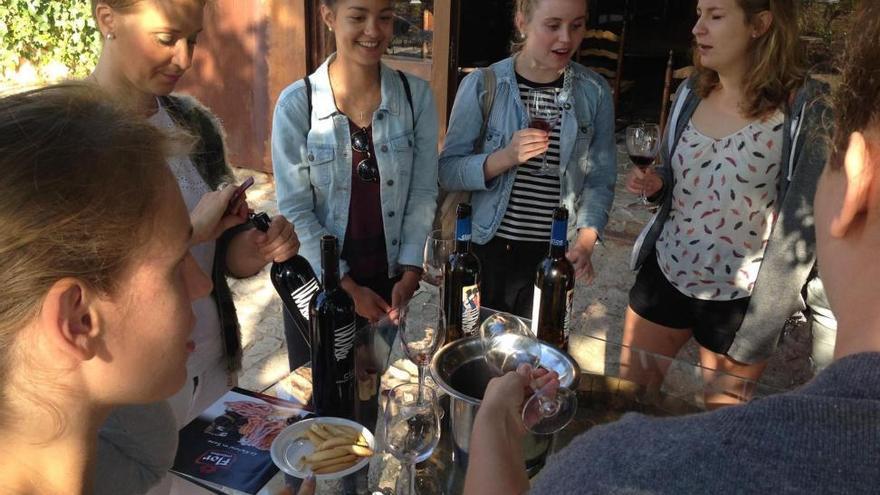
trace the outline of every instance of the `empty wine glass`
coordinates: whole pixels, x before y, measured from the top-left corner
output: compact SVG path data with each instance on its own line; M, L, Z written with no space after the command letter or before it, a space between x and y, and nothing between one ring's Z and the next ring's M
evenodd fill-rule
M528 95L527 108L530 121L529 127L542 130L550 134L555 127L561 115L561 110L559 105L557 91L555 87L530 89ZM556 166L548 165L547 158L547 153L542 154L541 163L541 167L533 173L537 175L558 175L558 163Z
M449 256L453 252L454 246L454 240L451 235L444 235L443 231L439 229L431 232L427 238L424 251L423 272L423 280L427 283L439 288L442 284L443 267Z
M432 389L427 388L420 393L417 384L400 384L389 392L384 413L384 437L386 450L404 465L405 475L398 478L394 494L417 495L417 481L414 464L428 459L438 444L440 436L440 409L436 395Z
M633 164L643 172L646 172L654 161L659 149L661 137L659 124L641 123L634 125L628 126L626 130L626 146L629 157ZM638 202L627 205L630 207L645 207L649 206L643 182L643 184Z
M400 308L401 318L399 326L399 333L404 350L407 356L418 368L418 379L419 395L423 391L425 377L434 354L444 341L444 333L441 319L442 315L440 306L432 302L418 303L412 302L418 312L417 314L411 314L409 307Z
M528 364L534 369L541 368L541 358L544 344L536 338L520 319L507 313L496 313L485 320L480 327L480 334L487 364L497 376L516 370L521 364ZM522 419L528 431L537 434L553 434L562 429L572 421L577 409L577 397L570 389L560 387L555 394L547 394L534 383L530 383L533 394L525 403L522 413Z

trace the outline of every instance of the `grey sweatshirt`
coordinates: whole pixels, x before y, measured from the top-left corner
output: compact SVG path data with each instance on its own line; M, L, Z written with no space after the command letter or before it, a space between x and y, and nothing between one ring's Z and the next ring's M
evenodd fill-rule
M834 363L810 382L796 391L755 400L746 405L725 408L714 412L674 418L654 418L632 413L611 424L595 428L575 439L570 446L552 457L533 486L532 494L554 494L595 493L607 494L798 493L839 493L843 494L880 493L880 353L865 353L844 358Z

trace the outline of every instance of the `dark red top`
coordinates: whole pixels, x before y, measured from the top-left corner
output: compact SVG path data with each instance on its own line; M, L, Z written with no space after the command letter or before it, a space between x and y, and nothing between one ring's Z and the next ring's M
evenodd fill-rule
M366 154L357 152L352 147L351 180L351 193L348 222L341 257L349 266L349 274L356 283L362 284L367 280L379 276L387 277L388 268L381 203L380 185L382 180L375 182L365 182L357 175L357 165L366 158ZM372 126L364 129L370 137L370 156L376 156L372 140ZM349 120L351 134L361 129Z

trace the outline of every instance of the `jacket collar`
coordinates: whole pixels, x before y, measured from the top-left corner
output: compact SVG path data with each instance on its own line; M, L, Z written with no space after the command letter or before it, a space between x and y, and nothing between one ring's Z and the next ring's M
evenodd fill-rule
M330 81L329 72L329 64L337 57L335 53L330 55L314 73L309 77L313 88L313 113L319 119L325 119L341 113L336 106ZM377 110L397 116L401 107L403 95L402 85L396 72L383 63L380 67L381 89L381 101Z

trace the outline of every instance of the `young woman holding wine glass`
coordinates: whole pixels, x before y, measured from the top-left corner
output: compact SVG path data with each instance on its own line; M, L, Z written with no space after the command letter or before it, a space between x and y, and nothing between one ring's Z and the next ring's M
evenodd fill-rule
M246 277L255 275L269 262L286 260L297 253L299 244L291 224L280 215L272 219L269 232L263 233L246 224L217 229L193 247L193 254L203 271L212 275L214 288L210 296L193 302L197 320L194 334L195 350L188 362L189 377L184 388L170 400L171 414L161 404L116 410L102 430L102 442L98 453L103 477L95 492L122 493L114 476L127 479L126 487L142 492L170 467L176 450L176 430L187 424L235 384L241 363L241 336L231 292L225 276ZM172 94L178 81L192 65L193 54L203 23L205 0L92 0L93 14L102 36L103 44L99 61L88 81L97 84L117 101L144 116L156 127L172 133L189 133L197 142L192 152L171 157L167 164L176 178L188 208L196 222L204 202L230 200L235 188L223 189L234 178L226 160L223 132L217 119L193 98ZM246 219L247 207L243 199L233 206L240 224ZM168 493L173 478L166 475L153 493ZM174 484L184 483L174 476Z
M633 264L640 269L630 296L624 324L624 344L671 357L693 336L700 346L703 367L752 380L759 378L777 343L786 318L803 308L801 293L815 262L813 212L809 204L825 159L824 145L814 134L824 110L820 95L823 89L804 75L798 38L796 7L794 0L700 0L697 7L698 20L694 27L696 75L679 88L662 145L659 171L632 169L627 184L632 193L644 192L660 207L634 247ZM625 349L622 357L626 376L643 383L660 383L668 365L646 364ZM747 400L748 392L735 392L720 379L705 397L712 406Z
M631 413L613 423L592 429L573 439L565 449L550 458L541 475L530 485L523 468L523 456L515 449L524 430L519 414L529 375L511 373L490 382L474 423L470 463L481 467L467 472L465 495L526 493L537 495L571 493L646 493L669 494L696 493L828 493L869 494L877 492L877 459L880 454L880 288L880 264L876 263L880 246L880 54L880 2L861 2L847 41L839 86L835 89L832 152L817 185L814 204L818 260L831 305L839 321L834 361L801 389L706 413L673 418L659 418Z
M482 137L483 119L481 105L487 87L484 72L477 71L465 77L458 89L440 159L440 184L447 191L472 191L474 252L483 262L480 295L481 305L531 318L536 266L547 253L547 242L550 237L553 210L562 204L573 214L569 227L578 231L566 254L574 265L577 277L589 281L593 278L592 250L608 219L616 176L616 152L614 140L614 119L610 86L599 76L571 59L584 37L587 9L585 0L517 0L514 23L518 32L512 56L490 66L496 80L494 102Z
M342 287L352 296L358 316L373 323L410 299L420 281L425 242L432 225L437 195L437 114L428 83L387 67L381 60L393 36L394 10L392 0L322 0L320 11L322 20L334 36L336 51L313 73L283 90L275 110L272 137L272 156L280 211L295 224L302 243L302 253L320 274L318 243L323 234L333 234L340 240Z
M203 202L199 224L191 224L182 196L165 162L182 143L173 144L168 136L144 120L109 103L107 96L90 85L68 83L0 98L0 170L5 178L0 193L0 275L4 294L0 308L0 393L5 398L0 407L0 427L8 453L0 458L3 494L66 493L95 493L98 430L113 409L124 405L156 403L175 394L187 380L187 360L193 349L193 301L210 294L212 284L191 253L192 242L223 226L226 202ZM116 487L115 493L126 493L137 480L128 478Z

